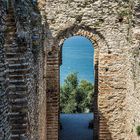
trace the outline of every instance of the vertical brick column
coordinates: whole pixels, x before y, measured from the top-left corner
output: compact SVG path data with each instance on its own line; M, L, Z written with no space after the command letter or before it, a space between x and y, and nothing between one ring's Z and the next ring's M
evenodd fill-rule
M94 75L95 79L94 88L94 94L93 109L94 117L93 132L93 138L94 140L98 140L99 138L99 118L98 103L98 91L99 93L98 88L98 65L99 61L98 63L99 52L98 47L97 49L95 44L94 53L95 51L94 56Z
M14 8L10 0L9 2L8 13L6 17L6 23L7 27L5 33L5 40L4 49L5 47L6 60L8 63L8 71L7 69L9 79L8 92L8 94L7 95L10 109L8 112L8 116L10 124L10 131L11 135L10 136L10 140L14 140L25 139L27 138L26 134L27 134L28 125L27 118L28 105L27 94L27 89L28 87L27 82L27 78L29 74L28 63L26 63L26 60L25 55L27 52L26 46L24 46L25 41L21 41L23 42L19 44L16 37L16 30L17 32L15 17Z
M9 140L10 132L10 127L8 117L9 106L7 97L8 91L8 83L9 85L8 75L6 69L7 69L7 65L5 61L5 52L3 47L1 45L0 47L0 58L1 56L0 63L0 140Z
M48 50L47 57L47 75L46 74L47 89L46 93L47 99L47 140L56 140L58 139L59 123L58 125L59 117L59 54L57 50L55 50L55 48L50 49L52 50Z
M98 76L98 85L99 83L98 90L98 117L99 121L98 119L99 124L98 129L99 127L98 133L99 137L97 138L100 140L112 140L111 135L109 131L108 125L108 121L109 119L107 115L108 115L106 108L107 107L107 102L106 97L109 97L110 95L111 89L109 85L108 87L110 79L112 76L109 76L106 74L109 70L110 69L106 66L109 64L103 64L101 60L99 60L98 69L99 67ZM107 57L103 55L101 56L104 57L103 61L107 62L108 59L106 59ZM108 55L107 53L106 55Z
M112 52L108 53L105 53L101 55L100 54L99 63L99 89L98 102L100 119L99 120L99 132L100 140L105 139L107 140L118 139L118 137L123 137L125 124L125 105L126 85L126 76L127 78L126 71L126 67L124 63L126 58L125 55L116 53L117 52ZM116 123L115 127L114 124L114 123Z

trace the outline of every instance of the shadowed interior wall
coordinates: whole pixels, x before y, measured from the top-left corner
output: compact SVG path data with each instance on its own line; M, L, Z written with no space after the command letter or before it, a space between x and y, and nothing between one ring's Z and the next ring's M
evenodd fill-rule
M8 97L7 99L8 90L8 86L9 84L8 79L8 75L6 71L7 67L6 56L4 45L5 38L4 37L5 22L6 14L6 7L4 1L1 1L0 4L0 139L3 140L9 140L10 134L10 127L7 114L9 112Z
M44 60L43 55L44 47L44 36L43 27L41 23L41 17L39 12L35 3L27 0L23 1L19 0L15 2L16 1L12 0L0 2L1 7L0 12L1 19L0 26L1 26L0 30L2 34L0 34L0 47L1 59L0 60L3 67L0 73L2 77L1 81L2 89L0 95L4 100L0 103L0 109L2 109L0 112L0 138L3 140L13 140L26 139L35 140L39 139L44 140L46 139L46 123L42 123L46 121L46 97L44 77Z
M97 84L95 84L94 105L95 120L94 124L95 140L99 135L99 139L106 139L111 140L122 139L127 140L138 139L136 132L136 128L140 122L140 115L138 110L140 105L139 91L139 71L140 67L139 62L140 32L139 28L140 22L139 18L140 12L140 0L116 0L118 1L98 0L95 1L91 0L77 0L67 1L61 0L57 1L51 0L38 0L38 3L28 0L7 0L9 1L1 0L0 3L0 138L6 140L26 139L31 140L54 140L58 139L59 131L58 127L59 115L59 67L61 58L59 45L63 43L64 39L74 35L80 35L85 36L96 44L95 49L95 75Z

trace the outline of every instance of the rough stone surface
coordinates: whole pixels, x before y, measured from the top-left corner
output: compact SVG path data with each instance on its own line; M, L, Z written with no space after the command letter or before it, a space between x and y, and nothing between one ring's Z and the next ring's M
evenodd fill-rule
M130 31L130 47L128 53L128 67L127 86L127 94L126 99L128 107L127 105L127 107L128 115L127 113L128 126L129 126L126 132L127 133L131 134L129 135L128 135L127 139L140 139L140 138L137 137L136 130L137 126L139 126L140 124L140 114L139 110L140 106L140 4L138 0L137 0L133 3L132 10L133 14L132 15L132 19Z
M35 4L29 0L21 1L23 0L13 1L0 1L0 55L0 89L0 140L22 140L20 139L28 140L36 140L40 139L45 140L46 138L46 124L44 123L46 120L46 98L44 81L43 77L44 73L44 66L43 51L44 41L43 27L41 23L41 17L38 9Z
M7 112L9 111L8 99L7 95L8 89L8 81L7 76L8 78L7 72L7 68L6 55L4 45L4 35L5 25L6 9L4 1L1 1L0 4L0 10L1 8L0 13L0 140L9 140L10 134L10 126L8 120Z
M115 140L135 140L139 139L136 132L136 128L140 123L140 114L139 110L140 106L140 99L139 95L140 91L140 0L54 0L38 0L37 2L29 0L8 0L10 1L0 0L0 140L57 140L59 136L59 88L60 84L59 69L62 57L61 55L62 47L64 40L70 36L79 35L86 37L93 42L95 49L94 61L95 67L95 81L94 102L93 100L95 117L94 122L94 139Z
M58 47L63 44L63 41L67 38L74 35L80 35L85 36L98 46L95 50L96 61L95 66L95 87L97 87L94 94L98 100L94 100L95 108L94 113L97 113L97 119L95 119L95 124L99 123L99 128L95 128L95 130L100 130L98 131L100 138L98 139L124 139L129 140L134 139L138 139L138 136L136 134L136 126L133 127L133 131L131 131L133 122L130 118L135 118L135 125L139 123L139 114L137 108L140 104L139 99L134 96L138 97L139 91L138 77L139 69L139 55L134 60L132 54L131 56L133 46L130 42L132 33L132 39L135 34L137 40L133 42L137 49L139 44L139 33L135 33L133 32L138 32L139 27L135 27L135 29L132 28L139 23L139 12L134 7L138 7L139 1L135 2L135 6L133 5L135 1L123 0L112 1L104 0L105 1L97 0L76 0L66 1L67 0L52 1L50 0L45 2L41 1L43 4L40 6L47 23L47 36L46 43L48 47L54 46ZM54 134L58 134L58 130L55 125L53 125L47 129ZM135 70L135 80L132 79L131 74L131 69ZM48 100L56 104L56 100L48 96ZM52 120L48 121L49 125L54 124L58 121L51 123ZM132 88L133 82L136 84L135 90ZM55 139L52 134L52 136L47 139ZM95 37L95 38L91 40L90 35ZM132 19L133 15L135 17L137 14L137 18ZM55 73L55 78L57 78L57 73ZM47 115L51 115L49 111ZM131 59L132 63L129 65ZM55 98L58 98L57 94ZM59 113L59 110L55 111ZM133 22L134 26L131 25ZM94 138L97 139L96 135ZM89 35L84 35L86 34L91 34ZM130 95L133 93L133 96ZM131 111L129 112L129 108Z

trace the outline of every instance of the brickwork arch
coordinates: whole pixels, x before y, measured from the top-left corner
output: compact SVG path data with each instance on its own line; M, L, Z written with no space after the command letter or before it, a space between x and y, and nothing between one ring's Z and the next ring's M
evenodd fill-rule
M61 34L58 38L58 42L59 40L60 44L64 42L64 40L70 37L71 36L81 36L85 37L91 41L94 45L94 47L98 47L97 39L98 40L99 40L99 36L98 35L88 31L87 30L79 29L79 30L72 32L71 30L71 32L66 30L64 35L62 36L64 37L63 40Z
M56 47L58 43L59 45L63 43L65 39L66 39L72 36L81 36L85 37L91 41L94 45L94 48L99 48L99 42L101 42L107 45L108 46L103 35L98 31L97 30L96 28L90 28L87 26L80 26L74 25L70 27L65 29L65 30L59 32L56 36L54 40L55 40Z
M94 123L94 139L96 139L97 140L99 135L99 126L101 127L99 120L101 120L101 118L99 114L98 99L99 85L98 87L99 79L99 71L98 73L99 65L99 52L102 45L107 46L104 40L104 39L96 30L86 29L75 27L71 27L59 33L55 39L56 40L54 46L48 49L47 56L47 82L47 95L48 99L47 104L47 118L49 118L47 121L47 133L48 131L47 138L50 139L54 139L59 138L59 113L60 87L60 68L62 57L62 49L64 41L68 38L74 36L81 36L85 37L91 41L93 45L94 49L94 75L95 79L94 88L94 99L93 103ZM108 130L104 123L104 126L103 126L106 132ZM55 135L56 133L57 135L57 136Z
M67 31L65 35L67 35L64 37L66 37L65 39L61 39L60 42L60 44L59 44L61 48L60 51L60 55L61 53L60 57L62 61L62 50L64 41L70 37L75 36L81 36L87 38L90 42L91 40L92 46L94 49L94 59L93 57L94 65L93 67L94 71L95 82L94 85L95 87L94 88L95 90L93 94L94 95L94 99L93 103L94 109L93 111L94 115L94 126L97 126L95 127L94 128L94 135L95 133L97 134L99 130L97 129L99 129L98 125L99 127L98 117L99 119L98 114L98 106L97 102L98 98L98 67L99 47L97 39L98 40L99 40L99 36L98 35L86 30L82 29L78 29L77 31L73 32L72 31L67 33Z

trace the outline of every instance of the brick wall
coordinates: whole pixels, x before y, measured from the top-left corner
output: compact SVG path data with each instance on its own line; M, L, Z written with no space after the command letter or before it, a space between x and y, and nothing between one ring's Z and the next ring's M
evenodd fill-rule
M41 17L36 5L30 1L22 1L10 1L4 3L7 8L7 13L4 12L4 7L3 3L0 3L1 8L0 12L1 20L1 30L0 39L1 43L0 47L1 59L0 58L1 64L1 92L0 97L1 95L0 110L1 115L0 122L0 138L6 140L10 139L11 140L27 139L32 140L38 139L45 140L46 138L46 124L44 123L46 120L46 102L45 100L46 96L44 87L45 87L43 80L44 68L43 58L44 42L43 26L41 24ZM5 21L5 26L3 25Z
M16 0L16 2L11 0L6 5L6 1L1 0L0 3L0 139L5 140L12 139L17 140L21 139L38 140L56 140L59 136L59 89L60 84L59 69L61 58L61 49L60 47L66 38L75 35L85 36L93 42L95 49L94 61L95 67L95 81L94 104L94 112L95 116L94 123L94 139L127 139L125 140L137 139L136 128L140 122L138 107L140 106L139 91L139 33L139 5L139 1L118 1L98 0L93 2L92 0L86 1L74 0L69 2L61 0L57 1L49 0L51 1L38 0L38 4L29 0Z
M129 46L128 35L129 37L129 23L131 7L131 3L128 1L110 1L106 0L102 1L98 0L93 2L92 0L86 1L75 0L67 2L68 1L64 2L63 0L53 2L55 1L49 0L51 1L39 1L43 5L41 11L45 15L47 25L46 28L47 39L46 40L48 49L54 46L59 46L66 38L74 35L75 30L82 29L91 33L99 36L96 42L98 45L98 58L97 63L95 67L98 72L96 73L97 75L96 80L98 84L94 84L97 90L94 94L96 98L95 97L94 104L94 111L98 114L95 120L96 124L94 130L96 135L101 137L98 139L127 139L126 136L127 134L129 138L130 133L126 133L127 128L129 127L126 120L130 117L126 116L127 112L127 100L126 102L127 94L127 66L128 62L127 60L128 56L127 54ZM52 131L55 131L52 126ZM50 100L50 96L49 98L46 100ZM50 107L49 105L46 107ZM54 137L50 137L50 139Z
M50 139L54 140L58 139L59 123L59 53L55 46L50 51L48 48L47 53L47 67L46 65L47 70L46 74L47 92L46 94L47 98L47 138L48 140Z
M0 140L9 140L10 134L10 130L9 130L10 128L8 119L8 115L7 114L9 110L9 105L7 96L8 92L8 86L9 82L8 78L7 67L6 55L4 45L5 41L4 34L5 26L6 22L5 24L6 14L6 6L4 1L1 1L0 4L0 10L1 8L0 13Z

